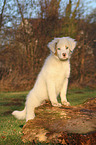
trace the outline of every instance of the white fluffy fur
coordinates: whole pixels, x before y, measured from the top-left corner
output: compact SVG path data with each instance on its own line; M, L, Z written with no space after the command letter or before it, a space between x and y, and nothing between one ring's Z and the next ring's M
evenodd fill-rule
M34 111L35 107L38 107L44 100L49 99L51 102L53 106L57 106L60 107L61 105L59 102L58 104L57 97L60 92L60 95L62 104L67 105L67 106L71 104L66 100L66 95L68 83L68 79L70 75L70 64L69 60L72 52L76 45L76 41L73 39L69 37L63 37L61 38L53 38L55 39L50 42L49 41L48 46L51 51L50 55L47 58L38 76L35 84L33 88L29 93L26 100L25 107L23 111L15 111L11 114L14 115L16 118L21 119L25 119L26 117L26 121L31 120L29 119L34 119L35 116Z

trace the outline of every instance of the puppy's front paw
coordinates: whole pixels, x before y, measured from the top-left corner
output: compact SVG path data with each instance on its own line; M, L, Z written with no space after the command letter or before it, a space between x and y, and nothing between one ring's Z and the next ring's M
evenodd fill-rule
M35 118L35 114L31 115L33 116L26 116L26 122L29 120L33 120Z
M61 107L62 106L61 103L57 103L59 102L55 103L52 103L52 106L57 107Z
M69 102L65 101L64 102L63 100L62 105L67 106L71 106Z

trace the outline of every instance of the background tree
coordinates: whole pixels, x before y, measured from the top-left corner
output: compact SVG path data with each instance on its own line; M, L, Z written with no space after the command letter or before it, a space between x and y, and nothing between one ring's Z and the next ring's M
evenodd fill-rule
M4 1L0 15L0 31L2 26L3 20L3 15L4 9L6 2L6 0L4 0Z

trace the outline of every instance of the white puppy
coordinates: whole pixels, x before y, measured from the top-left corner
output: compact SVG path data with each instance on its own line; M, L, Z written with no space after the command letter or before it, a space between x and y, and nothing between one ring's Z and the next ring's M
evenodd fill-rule
M29 93L26 100L25 107L23 111L15 111L11 114L14 115L16 118L21 119L25 119L26 117L26 121L31 120L29 119L34 119L35 116L34 111L35 107L38 107L44 100L49 99L51 102L53 106L57 106L59 107L62 105L57 101L57 97L59 94L60 92L61 102L62 104L67 106L71 104L68 101L67 103L66 95L68 83L68 79L70 75L70 64L69 60L72 52L76 45L76 41L73 39L69 37L63 37L61 38L55 38L52 41L48 43L48 47L51 51L50 55L47 58L38 76L35 84L33 88Z

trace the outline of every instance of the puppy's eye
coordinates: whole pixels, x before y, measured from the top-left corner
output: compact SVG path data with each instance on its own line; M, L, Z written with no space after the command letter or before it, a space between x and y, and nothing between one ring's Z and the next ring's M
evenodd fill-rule
M57 49L60 50L60 48Z
M68 49L68 47L65 48Z

